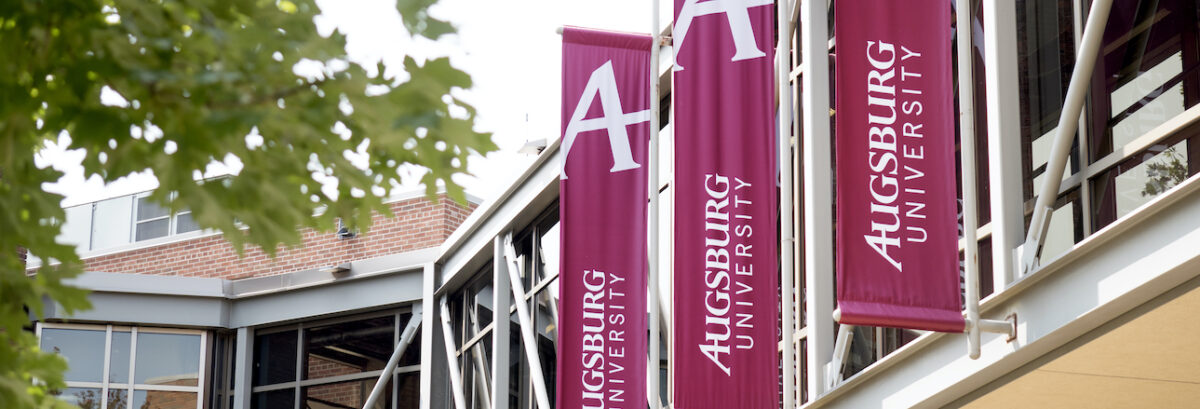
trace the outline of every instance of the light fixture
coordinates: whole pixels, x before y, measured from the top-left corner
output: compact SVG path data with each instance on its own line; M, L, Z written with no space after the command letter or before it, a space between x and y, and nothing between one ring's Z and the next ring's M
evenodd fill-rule
M349 262L347 262L319 269L320 272L330 274L336 277L343 276L347 274L351 271L351 267Z
M518 153L530 155L537 155L541 153L547 146L547 141L544 139L538 139L534 140L526 141L525 145L518 149Z

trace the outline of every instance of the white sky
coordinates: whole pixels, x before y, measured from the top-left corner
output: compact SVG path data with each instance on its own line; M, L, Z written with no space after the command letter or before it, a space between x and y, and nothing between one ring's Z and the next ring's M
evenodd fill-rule
M418 58L450 56L454 65L470 74L475 82L475 89L458 95L478 109L477 130L491 133L500 151L472 161L469 170L476 176L455 179L472 194L488 201L500 193L532 163L533 157L515 152L529 140L557 138L560 130L561 39L554 29L567 25L636 32L650 32L650 0L526 0L522 1L442 0L431 9L432 15L448 20L458 28L459 33L436 42L409 40L394 6L396 0L317 0L324 13L316 22L325 33L335 26L347 35L347 51L352 59L370 65L381 59L388 67L401 67L405 54ZM64 207L152 189L158 185L152 174L140 174L105 186L97 177L85 182L80 165L84 154L80 151L66 152L56 145L42 152L41 161L67 173L59 183L47 185L47 189L65 195ZM229 168L240 168L239 163L227 161L231 165L210 167L209 172L222 172ZM669 19L670 0L663 0L664 20Z

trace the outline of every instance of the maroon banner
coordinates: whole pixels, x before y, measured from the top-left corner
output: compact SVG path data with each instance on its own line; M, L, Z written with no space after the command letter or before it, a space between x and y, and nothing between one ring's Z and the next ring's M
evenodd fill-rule
M896 327L960 333L964 327L960 295L957 222L954 109L952 98L950 4L943 0L861 0L835 2L835 28L838 55L836 67L837 298L842 324Z
M776 408L779 402L778 341L778 259L776 138L773 51L774 8L771 1L757 0L715 1L675 0L673 43L676 54L673 81L675 120L674 318L673 363L676 376L674 402L678 409Z
M560 300L556 407L562 409L590 408L639 409L646 407L647 319L647 156L650 133L649 86L651 36L594 31L567 27L563 31L562 172L560 177L561 267L559 280Z

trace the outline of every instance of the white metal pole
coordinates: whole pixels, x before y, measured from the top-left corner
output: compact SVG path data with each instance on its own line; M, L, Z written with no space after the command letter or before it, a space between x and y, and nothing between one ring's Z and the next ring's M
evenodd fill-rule
M510 353L511 331L510 304L511 291L507 272L508 268L505 261L503 237L498 236L493 239L493 269L492 320L493 326L491 378L492 384L492 409L509 409L510 367L510 362L513 358ZM517 355L518 363L520 359Z
M458 365L458 361L455 353L456 349L454 344L452 327L450 321L451 316L447 304L445 296L440 300L441 319L446 353L451 385L452 393L456 409L467 409L464 396L461 375Z
M399 362L400 358L405 352L415 336L417 330L420 326L422 321L422 311L419 305L415 306L411 316L402 333L399 342L384 368L382 373L377 381L363 407L363 409L371 408L376 402L388 385L388 381Z
M957 29L959 121L962 171L960 175L962 184L965 269L966 301L968 346L970 359L977 359L980 353L979 314L978 308L979 298L979 273L977 231L976 168L975 153L973 73L972 42L972 14L969 0L956 0Z
M787 0L781 0L777 6L778 42L776 48L776 80L778 100L778 116L777 155L779 162L780 190L780 259L782 331L782 356L783 398L782 409L792 409L795 405L795 391L796 381L794 363L795 346L794 342L795 328L793 311L794 285L794 250L795 234L793 228L793 199L794 184L792 178L791 128L792 116L791 107L788 103L790 95L790 61L791 15Z
M804 69L801 80L801 103L803 115L802 153L803 161L805 264L808 342L806 350L809 398L813 400L822 395L825 389L823 368L833 357L834 323L832 319L834 290L833 277L832 218L833 196L832 177L828 48L827 1L802 1L800 15L802 61Z
M542 370L540 360L536 346L536 340L528 306L525 301L525 296L519 273L521 267L516 257L516 253L512 241L511 233L505 238L505 253L512 290L519 320L523 344L530 370L530 381L533 385L535 396L539 409L552 409L549 403L545 379Z
M659 75L659 55L661 34L659 27L659 0L651 0L651 30L652 42L650 52L650 114L649 179L648 187L649 201L648 276L649 342L648 346L649 358L647 369L647 393L651 409L660 408L659 389L660 336L659 317L661 313L659 299L658 279L659 223L659 121L660 104Z
M475 343L472 347L472 356L476 370L475 379L477 387L483 392L484 396L482 409L491 409L491 393L490 382L488 374L489 373L485 363L482 344L482 340ZM472 333L477 334L481 332L478 323L478 315L472 307L471 318Z
M1087 20L1070 81L1046 169L1043 178L1044 182L1038 195L1023 249L1021 275L1029 274L1035 267L1052 214L1051 208L1056 200L1074 136L1079 123L1080 114L1092 76L1094 66L1111 6L1111 0L1095 0L1092 4Z

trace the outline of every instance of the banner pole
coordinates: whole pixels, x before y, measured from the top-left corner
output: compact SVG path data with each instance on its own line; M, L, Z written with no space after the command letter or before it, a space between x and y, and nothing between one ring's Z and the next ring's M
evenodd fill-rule
M977 231L976 165L975 158L974 107L971 30L971 14L969 1L957 0L956 5L956 23L958 72L959 121L962 171L960 174L962 186L962 219L964 235L966 312L967 316L965 330L968 337L969 357L976 360L980 355L979 310L979 273Z
M795 345L794 341L795 329L793 310L794 305L794 256L793 199L794 184L792 179L791 126L792 119L790 104L785 103L790 95L790 67L789 48L791 35L790 10L787 0L781 0L776 4L778 31L778 43L776 47L776 76L778 101L777 152L779 164L780 190L780 250L782 343L782 388L783 400L782 409L792 409L795 405L795 388L796 384L794 362Z
M650 89L650 108L649 175L649 201L648 275L649 343L648 347L649 361L647 368L647 394L651 409L659 409L661 405L659 395L660 335L659 318L661 314L659 302L658 254L659 250L659 122L659 55L661 34L659 27L659 0L651 0L651 38L649 83Z
M1010 341L1016 338L1016 316L1011 314L1006 320L984 320L980 318L979 307L979 272L977 228L976 165L974 157L976 153L974 127L975 122L974 111L972 40L971 9L968 2L960 0L956 8L956 25L958 60L960 131L963 197L963 223L964 235L966 319L964 330L968 337L968 350L970 359L978 359L981 351L981 331L1007 334Z

